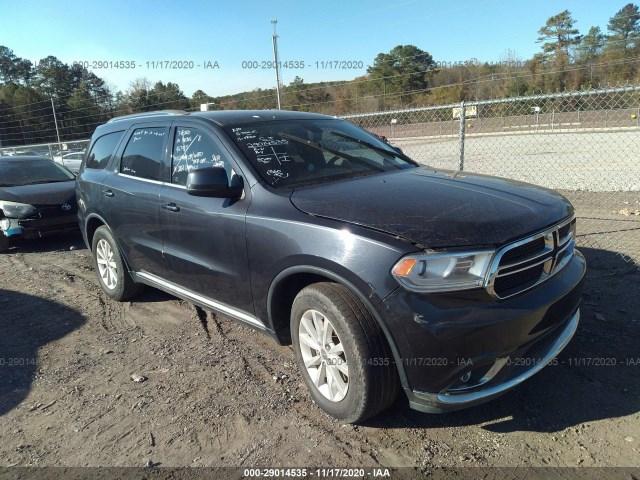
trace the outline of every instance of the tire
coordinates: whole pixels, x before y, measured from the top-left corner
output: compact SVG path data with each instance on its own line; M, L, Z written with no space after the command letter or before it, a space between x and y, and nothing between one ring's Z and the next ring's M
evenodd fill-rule
M96 271L99 283L104 292L113 299L119 301L127 300L139 294L143 289L143 285L135 283L128 270L125 265L116 243L109 229L105 226L101 226L94 233L92 244L92 253L93 265Z
M0 253L6 252L9 248L10 246L10 242L9 238L2 233L0 233Z
M399 387L398 374L386 338L370 312L352 291L336 283L316 283L301 290L294 300L291 315L291 330L293 346L300 371L313 399L321 409L335 418L348 423L362 422L388 408L396 399ZM318 332L325 332L326 339L322 347L317 341Z

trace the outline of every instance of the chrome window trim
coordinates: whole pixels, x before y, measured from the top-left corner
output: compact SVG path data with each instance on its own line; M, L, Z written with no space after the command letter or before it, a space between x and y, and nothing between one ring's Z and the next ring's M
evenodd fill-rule
M158 181L130 175L115 171L115 175L117 175L131 179L145 182L157 185L170 187L186 191L188 187L181 185L162 181ZM241 199L245 199L245 193L244 188L242 194ZM232 168L232 172L237 175L233 169Z
M133 179L149 183L160 185L164 184L163 183L162 181L149 179L143 177L139 177L132 175L127 174L120 172L115 172L116 174L117 175L132 179Z
M186 190L186 186L184 186L167 182L153 180L135 176L119 172L115 172L115 174L121 176L132 179L163 186L168 186L181 189Z
M166 186L167 186L184 190L186 190L186 186L167 182L163 182L162 184Z
M495 255L485 278L485 288L492 297L502 300L524 292L546 281L562 269L573 255L565 255L557 264L557 259L569 248L575 248L574 232L570 227L565 238L559 239L559 230L575 221L575 215L572 216L540 232L500 248ZM498 295L495 290L495 282L497 278L510 275L536 266L541 263L545 264L543 273L537 281L531 285L509 295L503 296ZM500 265L503 256L508 252L522 245L535 241L541 238L545 238L545 247L543 252L505 266ZM550 256L542 261L516 271L500 274L501 269L510 268L536 259L543 256Z

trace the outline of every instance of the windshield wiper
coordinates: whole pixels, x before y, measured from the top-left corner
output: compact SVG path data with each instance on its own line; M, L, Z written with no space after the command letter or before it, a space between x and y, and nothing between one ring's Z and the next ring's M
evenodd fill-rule
M321 145L319 143L288 134L284 133L278 133L279 136L313 148L322 152L327 152L351 162L367 166L367 167L380 172L385 172L384 168L374 165L363 159L341 152L329 148Z
M382 147L377 146L364 140L359 139L337 131L330 131L329 133L337 136L357 143L368 147L380 153L388 155L390 154L401 158L415 165L415 161L403 153L399 151L391 145L389 145L392 150L386 149Z

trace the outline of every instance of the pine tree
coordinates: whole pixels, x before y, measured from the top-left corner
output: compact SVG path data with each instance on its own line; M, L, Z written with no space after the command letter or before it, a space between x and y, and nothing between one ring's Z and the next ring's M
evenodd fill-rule
M610 20L608 26L608 30L613 33L607 37L607 45L614 51L622 52L624 55L638 45L640 34L640 12L638 6L629 3L616 13Z

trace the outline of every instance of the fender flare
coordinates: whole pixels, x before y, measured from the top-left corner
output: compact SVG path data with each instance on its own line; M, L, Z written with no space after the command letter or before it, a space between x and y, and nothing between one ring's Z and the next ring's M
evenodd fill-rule
M91 243L89 240L87 233L87 227L90 221L94 219L97 219L105 226L111 231L111 229L108 225L107 221L103 217L96 213L90 213L84 220L84 225L82 225L82 233L87 243L87 247L91 250Z
M274 293L278 285L281 281L294 274L301 273L309 273L323 276L347 288L351 291L362 301L374 318L381 329L391 350L400 379L401 385L405 390L409 388L409 384L400 353L386 324L371 301L351 282L347 280L343 277L329 270L319 267L308 265L300 265L287 268L278 273L270 285L267 298L267 306L268 318L270 325L274 326L272 315L272 302Z
M92 241L90 242L87 235L87 226L89 222L93 219L98 219L109 231L117 244L119 243L110 226L103 217L96 213L90 213L86 218L82 229L82 233L88 248L91 252L92 248ZM130 267L128 259L122 253L120 246L118 244L118 249L120 250L120 254L123 262L128 272L135 275L135 273Z

